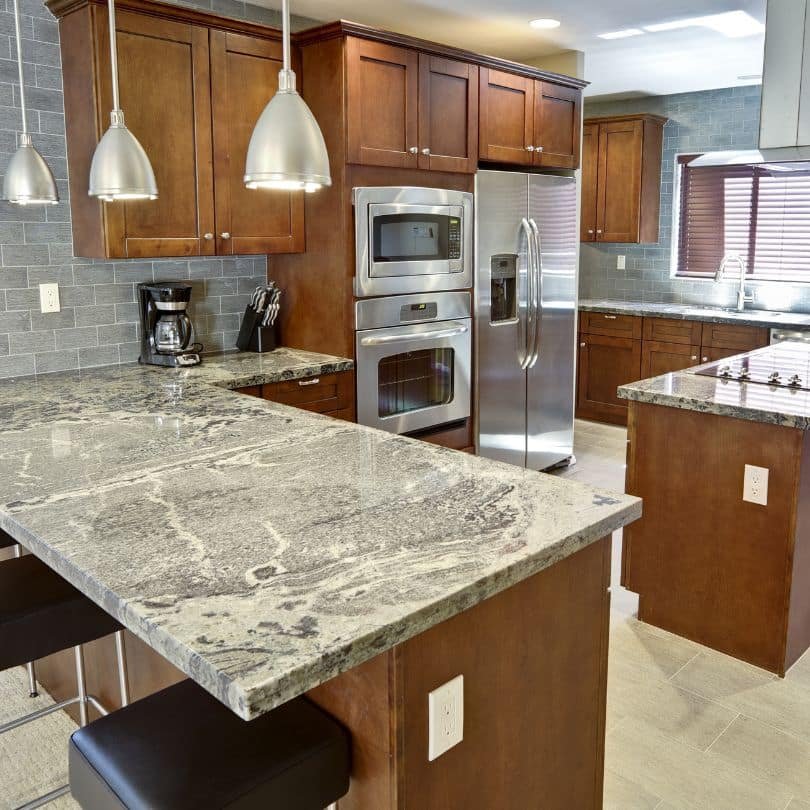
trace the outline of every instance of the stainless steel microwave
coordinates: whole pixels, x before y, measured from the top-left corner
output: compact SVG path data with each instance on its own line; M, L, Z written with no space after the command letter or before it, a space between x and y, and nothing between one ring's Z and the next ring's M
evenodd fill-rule
M353 190L356 260L355 293L357 297L467 289L472 285L473 229L473 195L465 192L415 187L360 187Z

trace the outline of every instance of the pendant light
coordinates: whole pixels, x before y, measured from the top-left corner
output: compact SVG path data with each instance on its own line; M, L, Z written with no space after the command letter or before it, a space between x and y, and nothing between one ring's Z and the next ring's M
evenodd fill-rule
M3 185L3 199L18 206L58 204L58 194L54 177L46 162L40 154L32 145L31 137L27 129L25 95L19 10L18 5L19 0L14 0L14 11L20 90L20 99L22 122L22 131L20 135L18 148L8 164Z
M331 184L329 161L325 141L315 118L306 103L296 91L296 76L290 65L290 33L289 0L282 0L283 67L279 74L278 90L263 111L254 128L248 148L244 180L246 187L250 189L260 188L314 191Z
M111 124L97 145L91 163L88 194L108 202L128 200L157 200L158 192L154 173L147 154L137 139L126 127L119 99L117 47L115 16L115 0L109 0L109 28L113 107L110 114Z

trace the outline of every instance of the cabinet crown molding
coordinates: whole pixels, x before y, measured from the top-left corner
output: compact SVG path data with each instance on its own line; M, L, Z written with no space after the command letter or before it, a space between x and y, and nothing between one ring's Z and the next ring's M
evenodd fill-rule
M669 121L669 117L648 113L636 113L634 114L629 114L609 116L597 116L587 117L583 120L585 125L629 121L647 121L663 125Z

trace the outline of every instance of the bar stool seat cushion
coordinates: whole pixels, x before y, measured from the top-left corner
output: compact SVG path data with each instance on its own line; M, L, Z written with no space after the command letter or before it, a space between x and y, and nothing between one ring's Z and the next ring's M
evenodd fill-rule
M232 810L321 810L348 792L349 783L349 741L347 732L335 720L304 698L297 698L252 721L245 722L192 681L183 681L90 724L72 734L69 749L70 788L74 799L86 810L125 808L129 810L191 810L225 808Z
M97 639L122 629L119 623L35 556L27 556L0 562L0 670L26 663L65 649Z

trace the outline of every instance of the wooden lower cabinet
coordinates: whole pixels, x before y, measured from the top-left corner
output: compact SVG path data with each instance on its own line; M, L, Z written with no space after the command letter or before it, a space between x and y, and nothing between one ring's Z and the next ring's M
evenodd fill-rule
M578 418L590 419L617 424L627 424L627 403L617 397L617 390L621 385L640 379L641 369L642 341L636 339L583 333L580 337L578 356L578 388L576 414Z
M648 378L692 367L700 363L700 346L644 340L642 344L641 367L641 379Z

